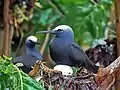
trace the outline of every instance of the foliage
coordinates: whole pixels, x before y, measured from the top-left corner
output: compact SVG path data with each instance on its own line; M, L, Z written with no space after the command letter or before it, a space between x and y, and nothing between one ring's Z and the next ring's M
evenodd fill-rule
M0 85L0 90L4 90L8 89L13 90L44 90L43 85L42 87L42 82L41 84L38 82L37 82L26 74L19 70L16 66L11 63L11 58L9 58L3 55L3 59L1 56L0 59L0 82L1 80Z
M46 28L46 26L50 24L53 24L53 28L54 27L60 24L65 24L69 25L73 28L75 35L75 40L80 44L86 43L91 44L94 39L97 39L104 38L105 28L106 30L108 20L109 20L110 15L110 11L113 3L113 0L100 0L97 2L96 2L93 0L90 1L90 0L54 0L48 2L41 0L39 0L39 2L43 7L42 9L36 8L35 7L34 14L34 15L31 21L31 22L34 26L34 32L41 30L47 29ZM95 2L92 2L93 1Z
M109 17L109 15L111 8L110 8L112 4L112 1L110 0L100 0L99 3L92 4L89 0L85 0L82 4L82 1L81 0L79 1L77 0L73 5L72 1L68 6L64 6L68 9L66 10L69 10L67 14L67 18L64 20L68 22L66 23L71 26L71 28L72 26L75 33L75 38L77 42L81 44L85 42L83 41L86 41L90 43L93 39L97 39L102 38L104 37L105 27L107 26L107 22Z
M105 34L105 30L108 26L107 25L108 20L109 22L109 18L111 14L111 12L110 12L113 2L113 0L100 0L97 2L94 0L54 0L36 0L37 2L37 4L32 3L32 5L29 1L30 6L34 6L34 10L29 8L29 4L28 6L26 1L26 6L25 10L21 8L25 5L20 6L22 2L20 2L17 4L19 7L19 9L23 11L23 13L29 13L27 18L29 18L29 21L25 21L25 19L26 18L22 17L16 20L19 22L19 20L22 21L22 28L21 25L17 25L16 26L17 21L15 24L16 28L17 29L21 29L20 30L16 30L17 32L22 30L23 34L24 32L24 37L28 36L28 35L36 35L37 37L39 39L43 42L45 36L40 34L36 34L37 31L42 30L46 30L49 25L52 24L53 26L52 28L56 27L58 25L62 24L66 24L72 27L74 31L75 37L76 42L80 45L82 45L86 44L91 45L94 40L97 39L103 38L104 40ZM14 5L13 6L13 11L19 11L16 7L15 9L16 4ZM17 12L14 14L12 15L18 16L22 14L18 12ZM31 9L29 10L27 10L28 7L28 9ZM34 11L33 12L33 13L30 12ZM91 1L95 1L93 2ZM32 15L32 19L31 17ZM15 19L14 21L16 21ZM24 23L23 21L24 19ZM19 28L17 27L19 26Z

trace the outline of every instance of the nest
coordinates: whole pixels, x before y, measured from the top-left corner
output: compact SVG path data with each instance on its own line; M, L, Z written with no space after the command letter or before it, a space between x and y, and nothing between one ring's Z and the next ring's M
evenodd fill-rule
M94 75L93 75L89 73L83 72L79 72L81 73L71 76L63 76L63 75L59 73L57 74L53 74L49 76L50 75L44 75L42 79L45 83L45 86L46 90L48 90L48 89L51 84L53 86L53 90L61 90L59 89L63 88L63 90L96 90L97 86L97 85L94 79Z
M93 73L88 72L87 70L83 68L83 69L79 71L75 74L71 76L63 76L61 72L56 70L50 69L48 67L41 63L36 63L36 66L38 65L39 66L39 70L36 73L35 69L37 67L35 67L34 67L33 71L32 70L29 74L30 75L35 77L33 78L36 78L36 80L43 80L44 82L44 86L46 90L48 90L50 87L51 86L53 90L98 90L97 87L97 85L95 81L95 77ZM33 74L33 72L34 74L34 76ZM38 67L37 68L38 70Z

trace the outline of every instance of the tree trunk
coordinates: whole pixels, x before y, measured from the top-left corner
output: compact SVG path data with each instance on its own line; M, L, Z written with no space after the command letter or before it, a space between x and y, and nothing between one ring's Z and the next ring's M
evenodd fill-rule
M4 38L3 34L3 30L0 30L0 56L2 53L3 41L3 36Z
M114 0L115 2L115 7L116 21L116 27L117 41L117 55L120 56L120 0ZM119 90L120 88L120 83L116 83L116 90ZM117 81L120 77L120 75L116 76L116 77Z
M10 34L9 31L10 33L9 28L9 0L4 0L4 8L3 13L4 17L3 15L4 19L4 41L2 50L2 54L6 54L4 55L9 56L10 54L9 50L10 40L10 36L9 38Z
M117 50L118 54L117 52L118 56L120 56L120 1L119 0L115 0L115 7L116 21L116 27L117 41L117 49L118 51Z

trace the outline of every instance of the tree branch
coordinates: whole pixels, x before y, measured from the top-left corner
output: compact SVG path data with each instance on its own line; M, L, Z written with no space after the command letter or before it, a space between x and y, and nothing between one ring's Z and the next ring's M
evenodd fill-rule
M22 43L24 35L23 31L19 28L20 33L21 37L20 35L20 40L17 47L15 56L17 56L18 53L20 49L20 47Z
M50 34L48 32L48 35L47 33L43 44L41 49L40 50L41 54L43 55L45 48L49 39ZM47 30L50 30L52 26L52 23L50 26L49 24Z

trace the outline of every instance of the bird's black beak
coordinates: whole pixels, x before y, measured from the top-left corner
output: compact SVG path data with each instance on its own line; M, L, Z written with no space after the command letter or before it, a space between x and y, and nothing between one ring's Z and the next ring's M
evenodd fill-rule
M50 30L46 31L40 31L36 33L42 33L40 34L45 33L56 34L56 31L54 30Z
M36 42L36 44L41 44L41 42Z

